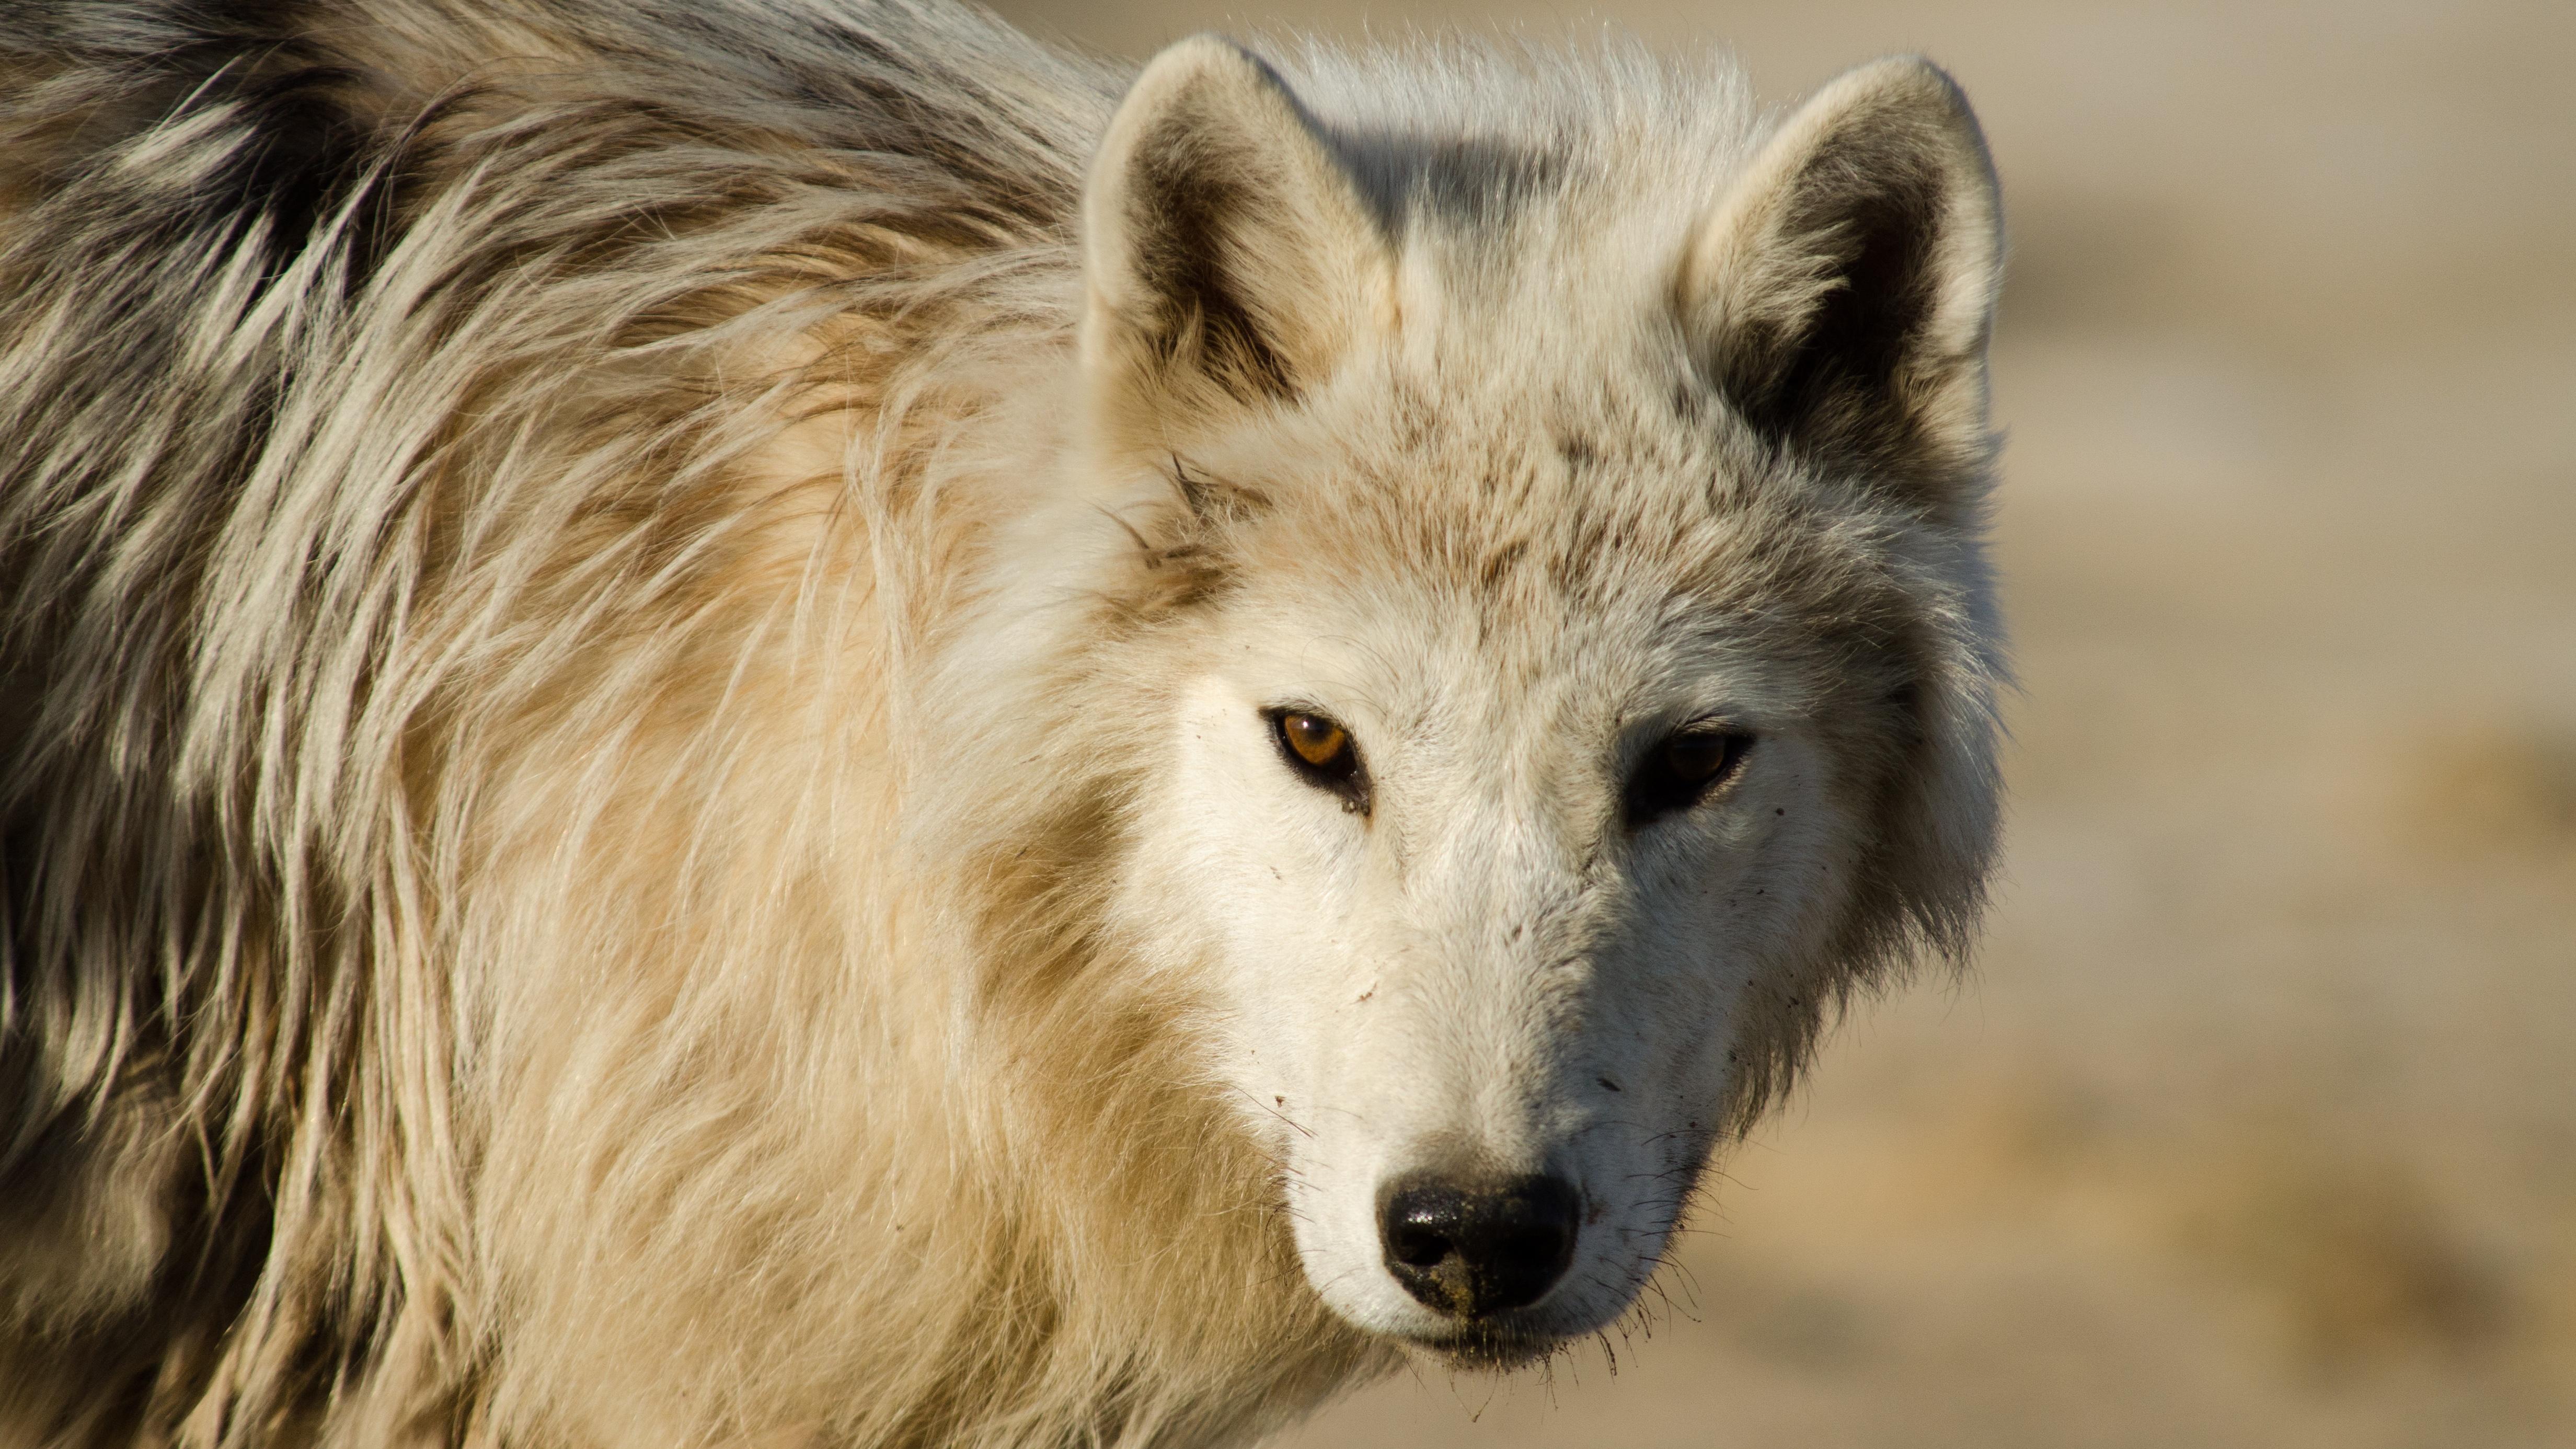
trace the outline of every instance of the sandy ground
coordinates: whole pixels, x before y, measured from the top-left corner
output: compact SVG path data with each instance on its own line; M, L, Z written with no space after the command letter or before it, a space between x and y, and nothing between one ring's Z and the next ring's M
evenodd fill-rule
M1444 7L1284 0L1268 8L1016 0L1014 18L1131 55L1198 28L1311 27L1349 38L1448 26L1557 35L1609 18L1668 46L1732 44L1774 104L1873 54L1919 48L1954 69L1988 120L2016 240L1996 374L2009 449L1998 531L2025 692L2014 708L2012 845L1999 909L1972 981L1922 984L1848 1022L1801 1100L1737 1154L1663 1282L1672 1304L1545 1373L1498 1381L1428 1371L1362 1394L1280 1441L1282 1449L1460 1445L2137 1446L2531 1446L2576 1444L2576 275L2576 91L2563 76L2576 18L2568 4L1797 4Z

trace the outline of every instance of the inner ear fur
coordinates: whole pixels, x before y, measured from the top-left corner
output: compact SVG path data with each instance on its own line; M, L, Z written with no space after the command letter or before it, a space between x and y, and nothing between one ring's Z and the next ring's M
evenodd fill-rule
M1773 136L1685 255L1676 298L1708 378L1728 405L1763 438L1837 471L1930 491L1936 505L1982 478L1992 447L1987 421L1986 356L2002 257L1995 175L1978 124L1958 86L1929 62L1908 56L1848 71L1821 91Z
M1083 202L1085 280L1084 361L1111 424L1146 448L1166 445L1206 416L1294 398L1334 369L1362 326L1383 315L1392 284L1392 255L1339 157L1282 79L1256 56L1221 38L1201 35L1170 46L1148 64L1114 117L1090 174Z

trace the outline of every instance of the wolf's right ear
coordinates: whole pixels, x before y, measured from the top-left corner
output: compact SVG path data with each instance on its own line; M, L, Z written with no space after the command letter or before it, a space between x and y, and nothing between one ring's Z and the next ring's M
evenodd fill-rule
M1709 379L1733 410L1767 440L1838 471L1915 491L1936 511L1984 469L1992 447L1987 422L1986 350L1999 280L2001 241L1996 182L1980 129L1962 94L1944 73L1917 57L1860 66L1829 84L1774 135L1703 230L1684 260L1676 300Z
M1361 329L1387 316L1393 283L1392 251L1335 151L1279 76L1257 57L1218 37L1200 36L1169 46L1146 67L1114 117L1088 179L1082 208L1086 306L1081 343L1095 401L1119 437L1156 451L1212 416L1293 398L1332 370Z

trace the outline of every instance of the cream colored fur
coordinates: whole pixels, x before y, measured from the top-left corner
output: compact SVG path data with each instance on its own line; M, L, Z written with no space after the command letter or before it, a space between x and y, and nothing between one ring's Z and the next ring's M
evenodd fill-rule
M1988 458L1982 361L1998 256L1991 174L1957 91L1919 61L1863 68L1775 127L1728 68L1603 52L1250 53L1200 38L1126 77L1052 54L963 10L738 2L692 12L411 0L349 8L12 7L0 125L0 382L17 411L0 453L7 993L0 1007L0 1444L1204 1446L1244 1442L1409 1353L1471 1365L1543 1353L1630 1313L1709 1155L1778 1095L1831 1010L1921 949L1965 951L1992 848L1998 632L1978 539ZM1588 1207L1576 1268L1556 1294L1481 1338L1456 1338L1379 1266L1371 1204L1389 1174L1449 1157L1571 1174ZM1622 817L1622 782L1666 731L1704 720L1755 739L1720 792L1649 824ZM1365 814L1294 776L1262 711L1329 710L1367 761Z

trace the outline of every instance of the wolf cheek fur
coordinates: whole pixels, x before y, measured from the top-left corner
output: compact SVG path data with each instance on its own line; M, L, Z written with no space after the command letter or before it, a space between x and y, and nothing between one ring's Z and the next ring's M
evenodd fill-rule
M1599 56L1253 54L1189 40L1125 84L961 11L723 6L682 18L577 5L191 9L136 2L10 11L0 318L16 426L0 439L7 988L0 1035L0 1443L1049 1445L1238 1443L1410 1351L1481 1365L1537 1354L1630 1312L1709 1153L1791 1080L1826 1012L1918 951L1964 952L1993 844L1999 638L1978 536L1990 457L1983 369L1999 247L1992 177L1964 101L1919 61L1864 67L1765 129L1731 72ZM301 191L263 183L289 125L329 140L328 174Z

